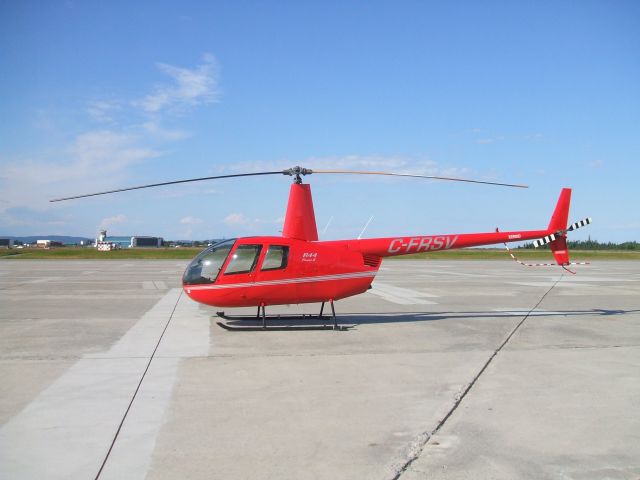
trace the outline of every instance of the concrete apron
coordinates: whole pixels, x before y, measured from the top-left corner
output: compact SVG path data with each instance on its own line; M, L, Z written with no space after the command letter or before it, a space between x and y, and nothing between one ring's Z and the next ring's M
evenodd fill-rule
M15 479L45 478L49 479L94 478L107 454L120 424L161 335L171 317L171 323L142 384L100 478L125 478L143 478L146 474L165 410L170 400L179 361L184 357L207 354L209 346L209 317L198 311L197 304L180 299L181 289L172 289L131 328L112 348L102 353L85 355L27 406L0 429L0 477Z

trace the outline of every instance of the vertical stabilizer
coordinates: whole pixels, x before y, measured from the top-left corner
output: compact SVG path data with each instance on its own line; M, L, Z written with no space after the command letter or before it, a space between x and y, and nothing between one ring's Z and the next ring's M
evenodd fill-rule
M571 197L571 188L563 188L560 195L547 230L556 231L566 230L568 221L568 217Z
M566 240L566 234L571 196L571 188L563 188L551 219L549 225L548 229L556 233L554 240L549 243L550 248L558 265L563 265L569 264L570 260Z
M291 187L284 224L283 233L283 237L292 238L309 241L317 241L318 237L310 185L293 183Z

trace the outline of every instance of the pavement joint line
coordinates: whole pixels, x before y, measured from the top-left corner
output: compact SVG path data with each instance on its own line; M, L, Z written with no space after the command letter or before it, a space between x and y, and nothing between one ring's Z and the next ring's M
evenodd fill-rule
M181 290L177 300L163 330L160 335L143 373L142 374L137 386L121 420L102 463L94 479L95 480L99 479L113 449L124 423L143 382L163 338L175 313L182 296L183 291Z
M515 334L535 309L542 303L545 298L561 280L564 276L564 271L549 289L544 293L540 299L529 311L512 330L506 338L487 360L481 369L467 386L461 395L455 401L453 406L430 433L426 432L418 436L419 441L414 443L415 447L411 448L412 453L407 460L396 473L392 480L398 480L408 470L412 463L420 457L426 445L433 436L444 426L447 421L457 409L467 395L498 354Z

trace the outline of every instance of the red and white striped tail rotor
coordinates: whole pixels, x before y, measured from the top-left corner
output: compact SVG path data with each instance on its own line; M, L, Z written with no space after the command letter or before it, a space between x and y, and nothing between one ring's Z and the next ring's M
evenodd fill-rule
M566 250L566 233L570 231L574 231L592 223L592 219L588 217L575 223L574 223L567 228L548 235L534 241L532 245L536 248L549 244L557 240L562 243ZM534 267L560 266L572 274L576 274L566 267L570 265L589 265L589 262L577 262L555 263L526 263L518 259L513 253L505 242L505 246L512 259L523 266ZM554 245L558 248L556 244L552 244L552 250L554 250Z
M546 244L550 243L556 239L556 235L555 234L551 234L534 241L533 244L535 248L546 245Z
M584 219L574 223L564 230L560 230L554 233L538 239L533 242L534 247L537 248L545 245L552 242L559 236L565 235L567 232L576 230L592 223L591 216Z

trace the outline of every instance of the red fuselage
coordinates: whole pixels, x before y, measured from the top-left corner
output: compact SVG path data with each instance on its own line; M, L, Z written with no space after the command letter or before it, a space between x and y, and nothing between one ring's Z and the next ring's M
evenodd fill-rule
M211 283L191 284L184 282L184 290L192 299L201 303L223 307L236 307L320 302L340 299L365 292L371 284L381 262L381 258L374 256L369 258L344 246L330 245L325 242L315 242L279 237L251 237L239 239L235 242L216 277ZM255 262L249 261L253 265L238 273L229 273L228 269L234 260L235 253L243 247L257 252ZM277 265L266 260L271 247L281 247L286 249L286 260Z
M566 228L571 189L563 189L548 227L542 230L396 237L356 240L318 241L313 205L309 185L294 183L291 188L282 236L250 237L222 242L206 249L190 263L183 277L183 290L196 302L223 307L237 307L324 302L337 300L365 292L370 286L384 257L537 239L555 233L557 238L550 244L559 265L569 261L563 230Z
M383 257L442 250L538 238L547 234L547 229L538 231L422 236L318 242L278 237L249 237L236 240L221 263L220 269L205 279L195 274L193 283L184 282L184 290L194 300L205 304L223 307L235 307L322 302L340 299L365 292L370 286L380 266ZM236 252L247 251L256 258L246 259L246 267L239 271L233 268ZM286 259L275 264L266 258L275 246L279 251L286 250ZM199 269L199 255L188 268L185 277L191 268Z

